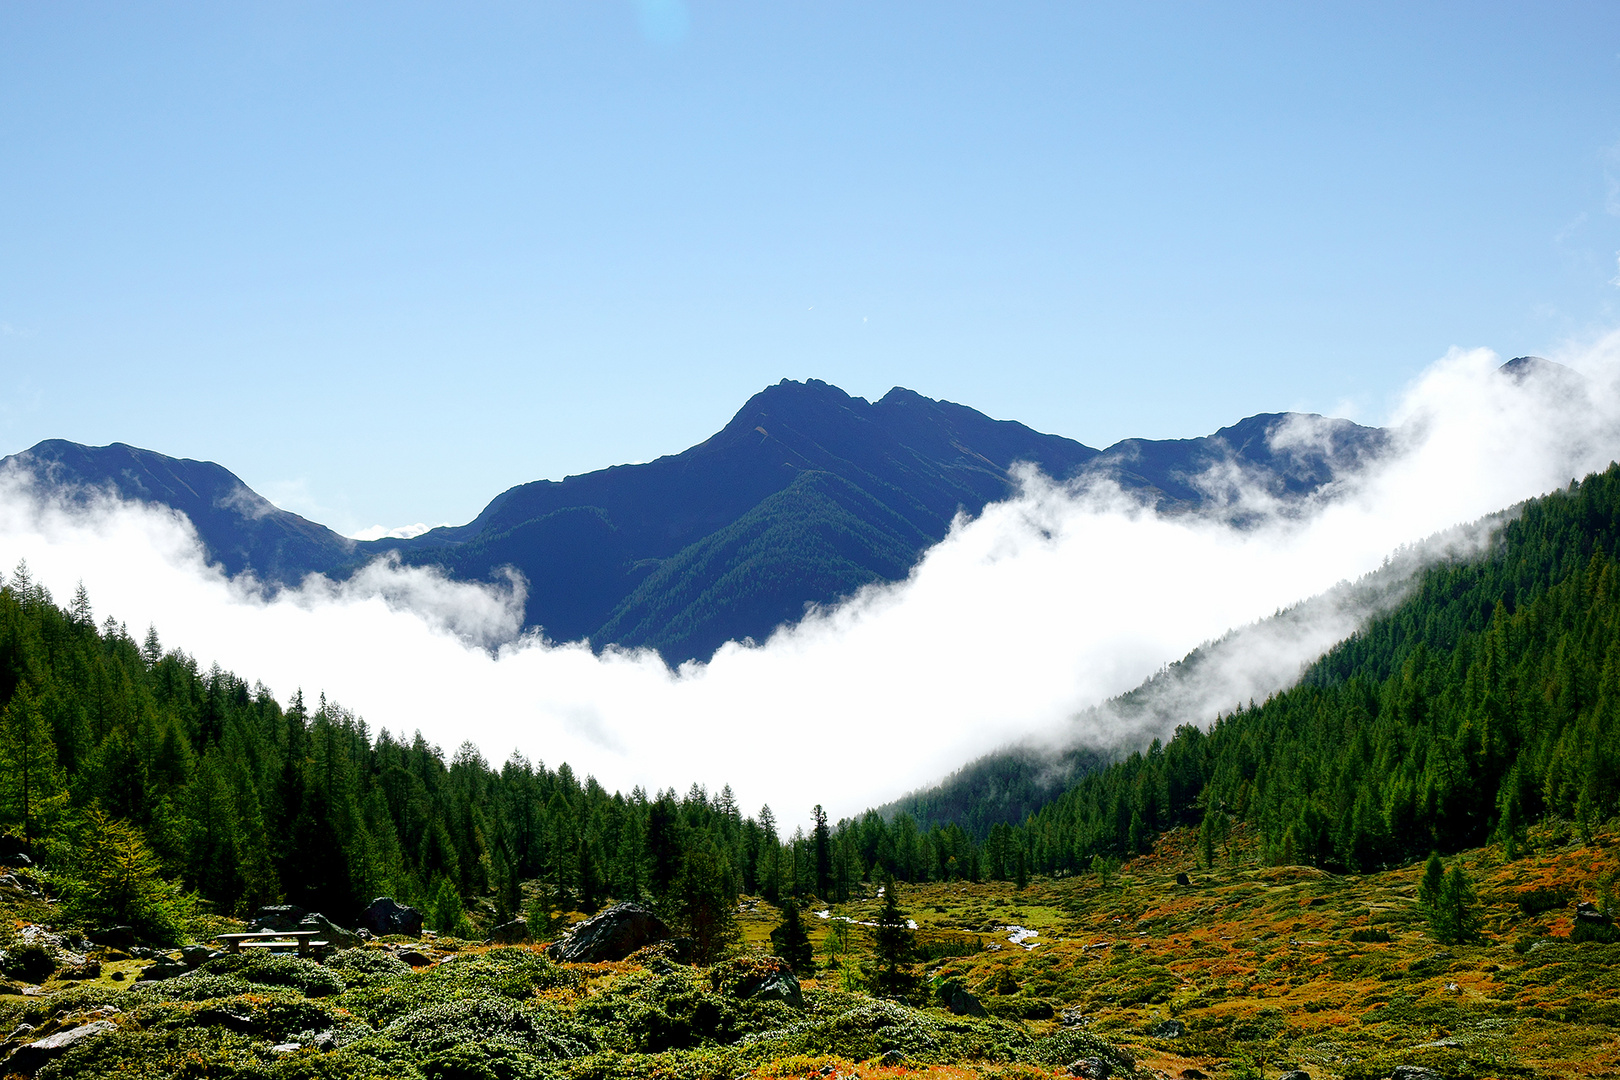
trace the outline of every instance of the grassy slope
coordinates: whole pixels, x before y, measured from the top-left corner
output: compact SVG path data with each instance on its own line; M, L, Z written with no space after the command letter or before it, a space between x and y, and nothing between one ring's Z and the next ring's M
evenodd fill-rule
M1363 876L1335 876L1307 867L1258 867L1242 831L1214 870L1197 868L1189 832L1174 832L1103 887L1092 877L1036 881L1021 892L1004 883L946 883L907 888L902 897L925 947L1001 946L923 965L933 982L958 977L991 1008L992 1021L966 1021L933 1008L907 1009L873 1003L858 991L863 931L852 933L847 967L830 966L835 937L815 921L822 972L806 984L808 1014L731 1002L711 972L620 964L554 968L529 953L448 942L427 951L484 957L373 979L346 974L342 991L322 996L317 974L309 997L294 986L216 984L203 1001L179 1000L187 979L132 989L110 972L133 973L140 961L109 962L101 979L84 985L49 981L40 997L0 996L0 1031L44 1021L37 1035L76 1023L87 1008L107 1001L121 1007L119 1042L63 1062L62 1075L95 1075L116 1059L130 1076L165 1075L189 1059L201 1075L219 1075L228 1063L242 1076L523 1076L523 1058L459 1074L425 1048L426 1032L448 1025L484 1047L498 1044L503 1017L468 1013L470 1000L494 1001L536 1018L547 1039L579 1039L589 1052L543 1064L546 1075L783 1076L842 1075L1031 1078L1061 1072L1080 1030L1127 1048L1144 1067L1175 1076L1190 1068L1214 1077L1274 1077L1287 1068L1306 1068L1316 1079L1385 1077L1396 1063L1423 1064L1448 1077L1598 1077L1615 1075L1620 945L1568 944L1572 903L1536 917L1523 914L1514 898L1530 888L1565 888L1572 898L1594 899L1597 877L1620 869L1620 830L1601 831L1588 847L1557 823L1532 832L1532 854L1507 863L1493 847L1461 856L1479 883L1486 938L1441 950L1430 938L1412 897L1419 867ZM341 1029L357 1041L336 1050L273 1055L268 1047L297 1027ZM762 901L745 901L740 918L745 952L765 949L777 912ZM50 906L11 897L2 915L17 921L49 918ZM909 1038L907 1065L881 1068L873 1059L888 1043ZM1009 923L1039 931L1031 951L1004 942ZM1355 944L1348 935L1371 924L1392 934L1389 944ZM873 896L835 909L835 913L870 920L879 904ZM217 1018L231 1010L257 1018L233 1034ZM1183 1022L1186 1034L1172 1040L1151 1033L1168 1018Z

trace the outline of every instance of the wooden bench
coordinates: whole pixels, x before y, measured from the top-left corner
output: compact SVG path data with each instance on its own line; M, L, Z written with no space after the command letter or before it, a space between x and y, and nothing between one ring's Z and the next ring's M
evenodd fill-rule
M223 942L232 954L240 953L243 948L287 948L296 946L299 955L307 957L314 953L318 953L330 947L330 942L315 940L321 932L312 930L285 931L265 931L216 935L215 940Z

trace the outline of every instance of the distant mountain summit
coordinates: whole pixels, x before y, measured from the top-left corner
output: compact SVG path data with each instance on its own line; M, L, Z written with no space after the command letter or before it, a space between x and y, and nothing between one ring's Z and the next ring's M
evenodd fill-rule
M762 639L815 604L832 603L870 582L902 580L927 548L943 539L958 511L971 515L1014 492L1013 465L1028 462L1056 479L1106 478L1154 498L1162 508L1195 507L1222 500L1236 477L1285 499L1309 494L1382 449L1385 433L1344 421L1297 414L1258 415L1199 440L1127 440L1104 451L897 387L873 403L819 380L783 381L754 395L725 427L703 443L655 461L518 486L496 496L472 522L409 538L358 542L273 506L218 464L174 459L120 444L100 448L52 440L0 462L29 472L45 487L82 499L97 489L177 510L190 517L210 557L232 575L250 572L269 585L294 584L311 571L342 577L387 551L411 564L437 566L459 580L488 580L512 566L529 581L525 624L558 641L589 639L593 646L652 647L672 663L707 658L726 640Z
M189 518L211 559L233 577L248 571L269 584L294 584L310 572L333 573L355 562L355 543L325 527L274 506L225 468L212 462L178 459L120 443L94 448L63 440L46 440L23 452L0 460L0 469L17 469L32 475L40 487L84 506L99 493L112 493L125 500L170 507Z

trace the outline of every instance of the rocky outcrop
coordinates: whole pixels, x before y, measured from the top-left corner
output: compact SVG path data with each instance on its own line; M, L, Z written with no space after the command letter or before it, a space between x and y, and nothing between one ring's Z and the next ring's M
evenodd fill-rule
M303 931L315 931L321 935L320 940L325 940L333 947L343 949L357 947L360 943L359 937L353 932L334 923L318 911L305 916L298 922L296 929Z
M117 1028L110 1021L97 1020L21 1046L4 1061L3 1068L6 1073L33 1074L46 1064L87 1040L114 1032Z
M401 935L416 937L422 935L423 915L411 906L399 904L389 897L378 897L372 902L361 915L358 922L374 936Z
M988 1017L988 1012L976 996L960 986L950 986L941 993L942 1004L954 1015L979 1017Z
M772 957L750 963L750 969L736 980L733 992L739 999L782 1002L796 1008L804 1008L804 1002L799 980L787 962L779 958Z
M549 946L547 953L553 961L573 963L597 963L623 960L638 949L673 936L671 930L648 909L640 905L626 902L609 908L577 925L567 937Z
M520 918L497 925L492 929L489 940L489 944L502 945L512 945L525 943L531 939L527 922Z
M282 932L291 931L298 928L299 923L306 915L305 910L294 905L272 905L259 907L251 924L256 931L273 931Z

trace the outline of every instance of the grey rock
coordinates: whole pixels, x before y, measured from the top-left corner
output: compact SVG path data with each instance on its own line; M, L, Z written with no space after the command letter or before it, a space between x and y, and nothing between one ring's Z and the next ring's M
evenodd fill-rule
M1575 916L1577 921L1585 922L1600 925L1606 925L1610 923L1611 919L1594 904L1590 902L1582 902L1577 905Z
M395 935L420 936L422 932L423 916L419 911L406 905L397 904L391 897L377 897L359 917L359 924L375 936Z
M344 949L357 947L361 941L355 933L334 923L318 911L304 916L299 922L296 929L306 931L316 931L321 934L321 940L328 941L334 948Z
M157 981L173 978L186 974L191 970L183 963L167 959L160 959L144 968L137 980L142 982Z
M302 1044L295 1042L286 1042L272 1046L271 1051L279 1054L296 1052L302 1048Z
M1180 1021L1171 1019L1163 1021L1152 1028L1150 1033L1157 1038L1173 1039L1182 1037L1185 1033L1185 1025Z
M988 1012L975 995L960 987L952 987L943 995L946 1008L955 1015L982 1017L988 1016Z
M1076 1060L1067 1067L1071 1076L1083 1078L1083 1080L1107 1080L1112 1074L1112 1067L1109 1062L1099 1057L1089 1057Z
M615 905L578 924L566 938L551 945L546 952L555 962L588 963L619 961L646 945L671 938L671 930L648 909L638 904L625 902Z
M25 1022L17 1025L6 1037L6 1042L16 1042L22 1040L31 1033L36 1030L36 1026Z
M255 930L284 932L296 929L306 914L305 910L294 905L269 905L259 907L252 922Z
M434 963L431 957L417 950L402 950L396 954L399 959L413 967L421 967Z
M1065 1027L1082 1027L1089 1026L1093 1021L1093 1017L1087 1014L1081 1006L1072 1006L1063 1010L1059 1015L1060 1024Z
M901 1051L897 1049L889 1049L882 1054L880 1060L880 1064L886 1067L893 1067L902 1064L906 1059L906 1055Z
M774 971L746 979L739 983L736 991L738 998L780 1002L802 1009L804 1004L799 980L787 964L783 962Z
M135 935L131 926L114 926L91 930L87 936L91 942L105 947L126 950L135 946L136 942Z
M1442 1074L1434 1070L1425 1067L1408 1065L1402 1065L1396 1067L1391 1074L1390 1080L1443 1080Z
M490 943L500 945L512 945L528 942L530 938L528 923L523 919L519 918L500 924L493 928L489 939Z
M4 1062L5 1071L32 1075L44 1065L65 1053L70 1049L90 1039L114 1032L117 1028L110 1021L98 1020L68 1030L62 1031L18 1048Z
M59 977L66 980L86 980L99 978L102 970L101 962L94 960L88 960L86 962L64 970L59 973Z
M182 961L189 968L194 968L223 954L220 952L201 945L190 945L181 948Z
M1312 1080L1311 1074L1304 1070L1293 1070L1280 1075L1279 1080Z

